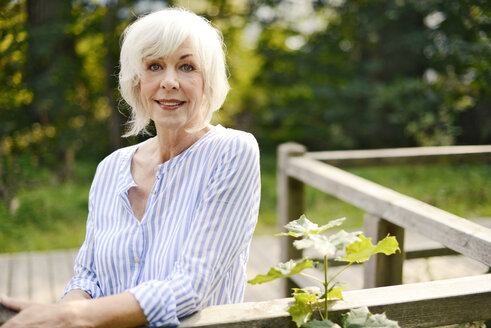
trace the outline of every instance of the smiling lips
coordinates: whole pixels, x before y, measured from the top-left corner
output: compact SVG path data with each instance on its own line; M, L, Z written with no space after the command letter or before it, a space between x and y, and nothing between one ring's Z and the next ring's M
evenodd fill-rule
M162 109L169 110L173 110L177 109L185 103L185 101L176 100L174 99L166 100L162 99L164 100L155 100L155 101Z

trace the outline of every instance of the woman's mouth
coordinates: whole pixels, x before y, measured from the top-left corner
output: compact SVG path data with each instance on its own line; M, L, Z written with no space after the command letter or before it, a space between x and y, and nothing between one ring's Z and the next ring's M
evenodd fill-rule
M173 110L177 109L185 103L185 101L183 101L171 99L172 100L155 100L155 101L162 109L169 110Z

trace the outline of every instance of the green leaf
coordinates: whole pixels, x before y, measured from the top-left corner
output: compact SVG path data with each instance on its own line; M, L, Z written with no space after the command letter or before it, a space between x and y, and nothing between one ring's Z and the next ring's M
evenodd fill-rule
M336 324L329 320L322 320L324 321L317 320L313 320L301 326L304 328L342 328L337 324Z
M362 231L347 232L343 230L342 230L334 234L329 237L329 240L332 244L338 250L344 250L344 248L351 244L355 242L360 241L360 238L357 236L362 234Z
M343 326L346 328L359 328L363 327L374 328L399 328L397 321L389 320L385 314L372 314L369 312L367 307L360 307L362 308L352 309L348 313L343 315Z
M336 252L336 248L329 240L326 236L322 235L308 235L303 239L294 241L293 244L297 249L303 249L312 247L318 253L323 256L325 255L329 257L334 256Z
M296 323L297 327L299 327L308 321L312 315L313 309L310 303L311 303L312 296L316 298L317 296L313 294L299 293L301 294L295 294L293 295L296 302L288 309L288 313L291 315L293 321Z
M293 290L292 296L293 295L307 294L312 295L319 296L321 295L321 291L319 287L313 286L311 287L306 287L302 289L300 288L292 288Z
M375 246L371 242L371 238L367 238L361 235L359 235L360 241L354 243L346 247L346 256L338 260L354 263L354 262L361 263L367 261L373 254L380 253L384 253L385 255L389 255L393 254L397 251L400 251L398 243L395 237L388 236L382 240Z
M248 281L248 283L253 284L260 284L271 281L276 279L288 277L299 273L307 268L312 268L314 261L305 259L300 262L296 262L292 260L284 263L278 263L277 265L270 269L267 275L258 275L253 279Z
M299 293L295 294L294 292L293 296L297 302L308 304L312 304L318 301L318 298L316 294L306 293Z
M346 288L347 287L333 287L327 294L327 299L330 300L336 299L343 300L342 291L342 290Z
M322 256L334 257L339 251L343 251L346 246L361 240L357 236L362 233L358 231L348 233L348 232L342 230L328 237L323 235L315 234L310 234L306 235L303 239L294 241L293 244L297 249L313 248L316 252Z
M290 222L284 226L288 231L288 233L279 233L274 236L283 236L287 235L295 237L299 237L306 236L310 234L318 234L330 228L341 225L345 218L336 219L329 222L327 224L320 227L316 224L307 219L307 218L304 214L298 219Z

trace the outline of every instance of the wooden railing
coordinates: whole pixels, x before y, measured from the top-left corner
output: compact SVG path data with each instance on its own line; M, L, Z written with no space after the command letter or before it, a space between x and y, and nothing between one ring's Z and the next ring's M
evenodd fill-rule
M491 266L491 230L475 223L347 172L328 163L332 161L337 165L348 166L398 164L409 162L413 164L435 162L443 162L448 163L491 162L491 146L471 146L429 147L337 152L307 152L304 146L292 142L280 146L278 152L278 218L281 226L305 212L304 197L304 182L326 193L366 211L364 235L378 241L389 233L397 238L401 246L402 253L390 257L378 256L367 262L364 272L364 288L402 284L402 267L405 256L404 245L404 229L410 229L437 242L454 251ZM292 246L291 240L284 238L282 248L282 260L301 257L301 253Z
M442 162L447 163L491 162L491 146L467 146L390 149L361 151L309 152L301 144L289 143L280 146L278 152L278 219L281 226L305 213L304 184L308 184L326 193L366 211L364 234L377 241L389 233L396 236L400 244L402 253L388 257L377 256L367 262L364 272L364 290L343 292L344 300L330 304L330 318L336 321L341 313L355 307L366 306L374 313L386 312L388 317L399 322L402 327L432 327L478 320L491 319L491 274L430 282L402 285L402 268L405 257L404 240L404 229L409 229L440 243L453 252L461 253L491 267L491 229L482 226L349 173L330 164L345 167L373 165L413 164ZM293 299L285 298L267 302L249 303L210 307L182 321L181 327L294 327L286 311ZM290 238L282 238L282 261L302 257L301 252L292 247ZM287 289L297 284L290 280ZM446 250L439 250L434 254L443 254Z
M333 303L329 308L329 318L336 322L340 322L341 313L346 313L349 309L366 306L374 313L385 313L391 320L397 320L401 327L432 327L479 320L491 319L491 274L479 276L394 286L348 291L343 293L344 300ZM287 311L292 302L292 298L285 298L270 301L216 306L209 307L181 321L180 327L192 328L203 327L223 328L268 327L274 328L295 327Z

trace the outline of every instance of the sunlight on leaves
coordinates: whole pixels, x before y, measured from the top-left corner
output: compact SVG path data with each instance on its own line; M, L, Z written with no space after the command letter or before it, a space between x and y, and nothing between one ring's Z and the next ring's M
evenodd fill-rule
M349 245L353 243L362 240L357 236L362 234L362 232L361 231L349 232L344 231L346 230L342 230L337 233L329 237L329 241L335 246L337 250L342 250Z
M314 261L305 259L300 262L296 262L292 260L284 263L278 263L276 266L272 267L266 275L258 275L253 279L248 281L248 283L253 284L260 284L271 281L276 279L288 277L299 273L307 268L312 268Z
M395 328L399 327L397 321L389 320L385 314L371 314L366 306L361 308L353 309L348 313L343 315L343 326L346 328L358 328L362 327L375 328L375 327L382 328Z
M357 236L362 233L358 231L349 233L343 230L342 230L328 237L323 235L315 234L308 234L301 240L296 240L292 243L297 249L301 249L312 248L322 256L334 257L339 251L343 251L346 246L360 240Z
M361 235L359 237L361 240L350 245L346 247L346 256L340 259L340 261L346 261L352 263L361 263L367 261L371 255L378 253L382 253L386 255L390 255L395 253L396 251L400 251L398 243L395 237L388 236L382 240L375 246L371 242L371 238L367 238Z
M305 294L319 296L321 295L321 291L319 287L313 286L312 287L298 288L292 288L293 292L292 295L296 295ZM316 300L315 298L314 302Z
M323 235L308 235L307 237L301 240L297 240L293 242L294 247L298 249L304 249L313 247L320 255L334 256L337 250L335 246L331 243L327 237Z
M288 312L291 316L293 321L296 323L297 327L301 327L301 325L306 323L310 318L312 314L313 310L309 303L304 301L305 299L304 295L294 295L295 301L296 301L288 310Z
M302 215L299 219L289 222L285 227L288 231L288 233L279 233L274 236L285 236L287 235L295 237L299 237L306 236L309 234L318 234L326 230L342 224L345 218L336 219L329 222L327 224L320 227L316 224L307 219L306 215Z
M342 290L346 288L347 287L333 287L327 294L327 299L332 300L343 300L342 291Z

